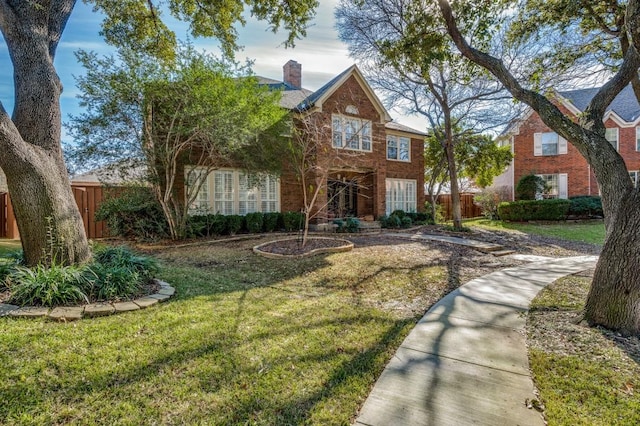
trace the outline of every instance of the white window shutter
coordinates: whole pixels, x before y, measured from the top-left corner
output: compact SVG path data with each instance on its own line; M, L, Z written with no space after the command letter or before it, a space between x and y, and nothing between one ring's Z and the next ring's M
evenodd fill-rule
M562 173L558 175L558 198L561 199L568 199L568 174L564 173Z
M542 154L542 133L534 133L534 156L541 156Z
M567 140L560 136L558 136L558 154L567 154L567 147L568 143Z

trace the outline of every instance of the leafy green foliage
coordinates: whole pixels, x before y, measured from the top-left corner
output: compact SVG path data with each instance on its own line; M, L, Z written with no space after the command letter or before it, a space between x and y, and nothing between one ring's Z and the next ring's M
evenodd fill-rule
M588 218L591 217L604 217L601 198L598 196L577 196L569 198L570 206L568 214L571 216L584 217Z
M168 235L167 223L161 207L148 187L136 186L130 186L120 189L109 191L96 212L96 220L102 220L106 221L110 234L116 236L146 240L158 239Z
M545 180L541 177L534 174L529 174L520 178L515 189L515 196L517 200L535 200L542 196L548 189Z
M238 49L236 25L246 25L246 16L251 16L267 23L270 30L275 33L282 27L288 32L284 45L293 47L295 39L306 36L306 28L313 17L318 4L317 0L302 0L293 4L270 0L249 0L245 2L218 2L207 0L198 2L171 0L166 3L155 1L129 0L122 2L115 2L111 0L92 0L88 2L104 15L101 31L107 42L113 46L133 48L137 51L152 55L162 60L170 60L175 56L176 35L165 23L162 16L162 11L168 11L173 18L188 23L191 35L195 37L214 37L219 40L224 53L231 58Z
M226 215L227 226L227 230L230 235L234 235L243 229L244 221L244 217L239 215Z
M140 291L142 282L140 274L135 270L122 266L111 266L98 263L92 265L85 270L85 276L89 284L89 289L92 300L96 300L100 301L125 299L134 295Z
M113 267L126 268L134 271L144 278L150 278L159 272L159 266L157 262L154 258L147 256L141 256L136 254L125 246L104 246L97 248L94 252L94 261L106 267Z
M359 219L353 217L349 217L345 219L337 219L332 222L337 225L338 225L337 232L352 233L357 233L360 227L360 223Z
M83 272L83 268L76 266L64 266L54 263L49 266L39 265L34 267L16 266L5 279L7 285L11 292L11 303L23 306L28 305L50 306L74 304L89 300L84 290L88 284Z
M303 230L304 226L304 214L300 212L294 212L291 211L282 213L283 227L287 232Z
M553 221L566 219L569 209L570 204L569 200L557 199L547 199L543 200L524 200L512 202L503 202L498 205L498 212L499 216L502 220L511 221L544 220Z
M254 213L249 213L245 215L246 230L250 233L257 233L262 232L264 223L264 215L258 211Z
M488 219L493 220L499 219L498 208L499 203L507 199L497 189L489 188L484 188L481 192L474 195L474 204L480 206L482 214Z
M263 223L265 232L271 232L276 231L279 227L280 222L282 221L281 217L281 213L277 212L271 212L267 213L264 213Z
M402 210L395 210L388 216L381 216L378 220L383 228L406 228L410 227L414 224L425 224L434 223L430 215L426 213L406 212Z

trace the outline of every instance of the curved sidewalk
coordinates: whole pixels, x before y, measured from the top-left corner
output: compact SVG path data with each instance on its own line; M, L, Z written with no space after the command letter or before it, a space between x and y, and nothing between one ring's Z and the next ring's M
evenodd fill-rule
M469 282L448 295L431 308L409 334L383 372L363 406L354 425L358 426L421 425L445 426L450 425L545 425L542 416L536 410L526 408L526 401L535 398L533 383L530 376L525 337L526 312L531 301L543 287L564 276L595 267L596 256L581 256L542 261L498 271Z

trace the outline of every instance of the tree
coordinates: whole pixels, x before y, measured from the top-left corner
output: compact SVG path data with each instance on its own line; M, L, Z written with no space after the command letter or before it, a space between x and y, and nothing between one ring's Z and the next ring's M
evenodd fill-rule
M188 46L178 50L175 60L160 65L153 57L145 57L128 49L122 49L118 60L111 56L100 59L81 50L77 56L88 72L77 80L82 92L79 96L87 112L71 119L70 132L80 144L70 148L76 163L105 163L130 169L134 160L143 167L167 221L171 237L177 239L186 237L187 219L205 182L212 171L222 166L242 167L254 173L279 172L285 150L283 120L287 112L278 106L280 93L259 85L248 67L241 67L194 50ZM178 185L184 180L185 186Z
M69 264L87 261L91 256L82 221L73 197L61 147L61 117L59 100L62 88L53 63L57 47L75 4L75 0L24 2L0 0L0 30L8 47L14 70L15 104L12 116L0 105L0 168L5 172L22 241L26 262L31 265L41 262L46 263L45 250L48 241L55 240L55 258L62 263ZM235 49L236 33L232 25L245 22L242 16L245 4L254 16L266 21L274 31L284 26L289 35L286 43L292 44L297 36L305 36L305 27L313 16L317 0L302 0L293 7L289 3L272 0L249 0L245 2L215 2L206 0L196 3L178 0L171 0L164 4L174 17L191 23L191 33L196 36L213 36L221 39L225 52L232 53ZM103 26L106 41L113 44L126 44L170 58L175 41L173 34L162 22L158 5L152 0L129 0L123 3L106 0L94 0L94 7L106 16Z
M640 1L550 2L539 0L524 0L520 2L465 2L463 10L457 2L455 10L447 0L438 0L438 7L448 35L465 57L490 71L516 99L526 104L539 114L544 123L575 146L588 162L595 174L602 193L603 208L605 215L606 237L585 307L585 318L589 323L634 334L640 333L640 281L637 272L640 268L640 191L633 186L622 158L606 139L603 119L607 108L619 92L630 83L636 86L640 61ZM583 47L597 33L605 43L591 46L595 54L601 54L612 62L612 72L581 115L574 117L563 114L550 97L529 82L518 78L501 59L490 54L473 42L475 35L468 30L475 27L485 37L491 37L492 17L503 16L517 4L522 9L534 12L520 16L519 26L533 32L566 30L571 26L580 30ZM438 21L435 9L423 9L423 16ZM439 30L433 26L431 34L440 34ZM545 19L536 19L541 14Z
M416 14L411 4L401 0L376 0L367 2L367 7L362 9L360 0L343 0L337 8L336 15L341 39L349 45L350 53L361 61L373 85L387 93L389 102L402 106L409 113L424 115L430 123L432 135L441 143L446 161L452 199L453 224L455 228L462 228L462 221L459 194L459 172L456 160L456 143L461 139L455 130L461 128L472 128L478 133L505 124L515 115L514 104L506 101L511 98L504 89L482 69L462 59L452 44L441 43L428 61L424 61L424 51L433 47L428 38L424 37L423 29L430 21L424 22L424 16ZM439 166L439 158L433 166Z
M518 200L535 200L542 196L548 189L546 182L542 177L534 174L530 174L521 177L518 182L515 189L515 198Z
M344 192L345 186L330 195L328 190L329 178L332 173L338 170L348 173L352 168L352 160L363 154L350 150L346 150L332 146L332 136L333 132L331 114L308 112L295 113L292 122L292 134L289 140L289 152L287 166L295 174L298 179L303 197L303 206L304 222L302 246L306 245L308 238L308 233L311 220L317 218L328 219L321 216L334 199ZM362 185L360 174L350 179L348 184L355 185ZM357 134L361 133L364 129L357 129Z
M464 130L458 127L454 129L454 158L457 174L460 180L472 181L478 186L483 188L491 184L494 177L502 173L509 164L512 158L509 147L499 147L489 135L476 134L470 129ZM425 139L425 174L430 176L427 186L432 202L432 212L435 218L437 200L441 187L449 182L449 174L445 173L447 161L446 153L440 139L435 132L431 132ZM458 182L458 186L462 187L462 182Z

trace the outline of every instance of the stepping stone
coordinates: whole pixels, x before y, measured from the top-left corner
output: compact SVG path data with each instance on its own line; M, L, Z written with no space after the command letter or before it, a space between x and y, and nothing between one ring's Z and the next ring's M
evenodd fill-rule
M169 286L165 287L161 287L157 294L165 295L169 296L173 296L175 293L175 288L171 287L172 286Z
M166 282L159 280L156 279L155 281L159 284L161 288L173 287L171 285Z
M7 304L0 304L0 317L9 315L12 311L19 309L19 306Z
M140 306L132 302L120 302L112 304L114 307L116 312L124 312L138 310L140 309Z
M137 305L142 309L151 306L160 302L160 300L152 297L147 296L137 299L136 299L132 302Z
M10 312L9 315L17 317L42 317L46 316L49 312L51 308L43 307L24 307L17 309Z
M172 296L165 294L156 293L148 296L147 297L158 299L159 301L163 301L168 299Z
M63 321L70 321L77 320L81 319L83 315L84 307L56 307L49 312L48 316L52 319Z
M85 305L84 315L88 317L94 317L111 315L115 312L115 308L111 304L107 303L95 303L93 304Z

